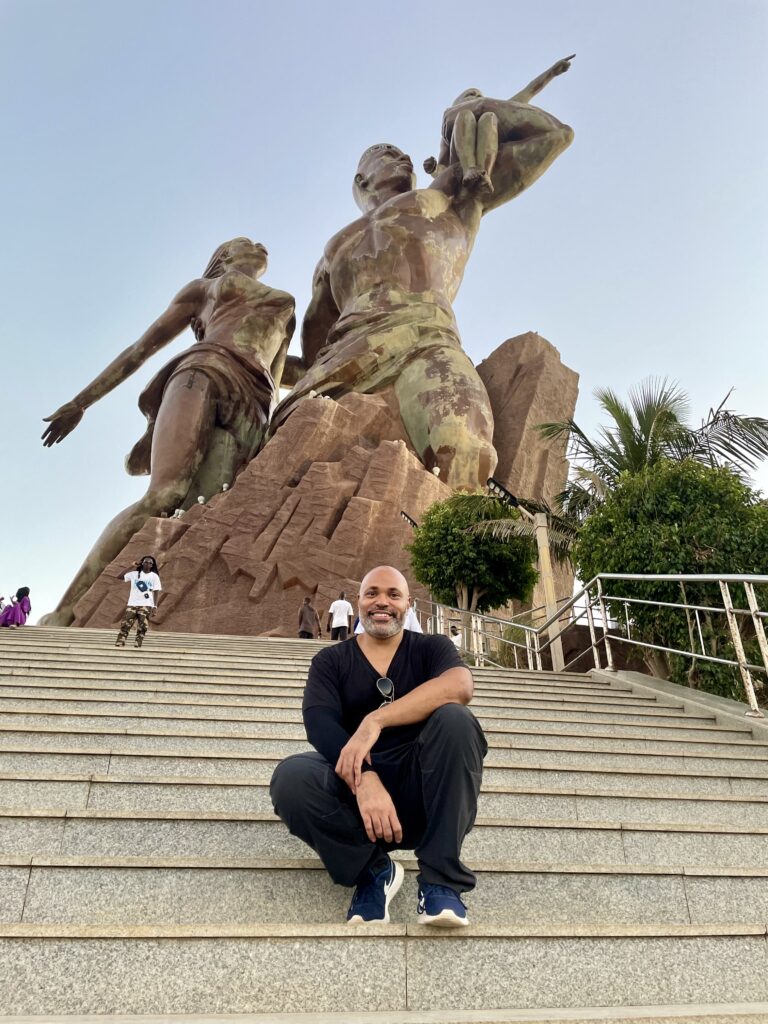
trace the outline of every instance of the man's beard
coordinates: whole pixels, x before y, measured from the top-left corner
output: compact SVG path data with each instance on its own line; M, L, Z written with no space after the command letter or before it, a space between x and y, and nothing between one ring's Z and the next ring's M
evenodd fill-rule
M364 631L370 636L381 639L391 637L402 631L405 615L399 616L396 613L385 623L374 622L371 617L371 612L360 618Z

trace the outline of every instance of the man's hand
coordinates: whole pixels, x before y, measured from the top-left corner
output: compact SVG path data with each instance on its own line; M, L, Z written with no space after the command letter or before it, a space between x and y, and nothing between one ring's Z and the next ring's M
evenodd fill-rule
M400 843L402 839L402 830L392 798L375 772L367 772L363 776L356 792L358 806L368 838L372 843L382 838L387 843Z
M335 767L335 771L346 783L352 792L356 794L361 782L363 762L371 763L370 751L378 739L381 733L381 727L368 715L363 719L358 728L347 743L342 749Z
M74 402L68 402L49 417L43 419L50 424L41 436L44 446L48 447L63 440L77 425L82 418L84 410Z

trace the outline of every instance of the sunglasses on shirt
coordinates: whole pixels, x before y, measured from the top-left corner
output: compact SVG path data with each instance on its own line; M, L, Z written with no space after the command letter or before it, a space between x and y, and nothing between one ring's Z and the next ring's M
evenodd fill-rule
M376 686L380 694L385 698L379 708L382 708L394 701L394 684L392 680L387 677L380 677L376 682Z

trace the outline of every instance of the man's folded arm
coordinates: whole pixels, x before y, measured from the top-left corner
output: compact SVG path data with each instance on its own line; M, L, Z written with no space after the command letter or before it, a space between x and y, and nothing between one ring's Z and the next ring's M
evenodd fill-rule
M336 765L341 751L350 739L350 735L344 728L339 720L337 713L332 708L321 706L314 706L303 710L303 717L305 728L309 742L332 766Z

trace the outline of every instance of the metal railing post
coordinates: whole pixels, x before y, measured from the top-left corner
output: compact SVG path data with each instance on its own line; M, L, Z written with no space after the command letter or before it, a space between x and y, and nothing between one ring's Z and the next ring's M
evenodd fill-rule
M719 585L734 648L737 656L738 664L751 710L746 713L748 717L766 717L760 709L756 698L751 675L747 666L747 662L732 603L728 586L724 581L720 580Z
M586 597L586 613L588 624L595 668L600 670L601 664L597 643L591 601L591 597L587 592Z
M744 583L745 590L748 604L752 617L753 625L760 649L764 665L768 674L768 644L762 620L760 616L760 609L754 591L754 586L750 583Z
M549 545L547 517L546 513L535 513L534 518L534 528L537 544L542 587L544 596L546 618L550 619L557 611L557 606ZM560 620L555 620L548 628L550 656L553 670L559 672L564 670L564 658L560 633Z
M612 672L616 671L614 664L611 646L608 633L608 617L606 605L603 595L601 582L599 577L596 582L598 599L602 621L603 636L607 663L606 670Z

